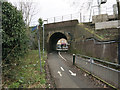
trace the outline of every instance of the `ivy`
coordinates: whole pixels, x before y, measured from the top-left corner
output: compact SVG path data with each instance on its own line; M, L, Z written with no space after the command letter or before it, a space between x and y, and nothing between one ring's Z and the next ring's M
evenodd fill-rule
M2 48L2 59L5 60L5 63L9 63L9 64L14 60L20 57L21 56L23 56L27 50L27 48L28 44L27 46L28 39L26 35L26 32L25 25L21 11L17 10L17 8L13 6L11 6L13 5L7 2L3 2L2 5L2 30L3 28L2 35L2 40L3 38L2 46L3 50Z

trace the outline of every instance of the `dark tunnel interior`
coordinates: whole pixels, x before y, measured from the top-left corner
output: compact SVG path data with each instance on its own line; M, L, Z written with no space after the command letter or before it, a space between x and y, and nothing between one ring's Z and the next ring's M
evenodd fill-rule
M63 34L59 32L56 32L58 33L54 33L50 38L49 43L49 52L56 51L56 45L59 39L60 40L62 38L66 39L67 41L67 37Z

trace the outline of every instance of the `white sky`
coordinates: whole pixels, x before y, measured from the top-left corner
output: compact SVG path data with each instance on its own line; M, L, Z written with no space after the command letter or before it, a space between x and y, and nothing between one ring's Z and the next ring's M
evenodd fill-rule
M70 14L75 13L79 11L81 6L84 4L82 3L85 3L89 1L90 1L92 0L34 0L35 3L36 1L35 5L36 3L36 7L39 13L33 18L31 25L35 25L39 23L37 22L40 17L43 19L49 18L52 17L60 16ZM103 5L102 6L102 7L106 7L108 8L112 7L112 5L116 3L116 0L107 0L107 3ZM14 3L20 0L7 0L13 3ZM95 1L96 1L98 0L94 0L94 3L93 5L95 5L96 2ZM74 1L77 3L73 3L73 1ZM33 1L31 0L26 0L29 1ZM83 12L86 13L86 12L87 11ZM23 1L25 0L21 0Z

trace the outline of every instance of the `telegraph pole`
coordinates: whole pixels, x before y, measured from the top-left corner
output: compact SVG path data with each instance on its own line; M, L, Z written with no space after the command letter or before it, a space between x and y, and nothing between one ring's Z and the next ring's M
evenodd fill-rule
M118 64L120 64L120 4L119 0L117 0L117 4L118 12Z

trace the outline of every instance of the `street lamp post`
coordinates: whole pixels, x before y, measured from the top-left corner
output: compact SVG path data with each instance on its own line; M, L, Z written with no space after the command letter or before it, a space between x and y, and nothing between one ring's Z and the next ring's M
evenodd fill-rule
M43 20L43 59L44 57L44 30L45 32L44 28L45 30L44 23L45 22L47 22L47 20Z
M99 16L101 13L101 5L99 0L97 0L98 4L98 6Z
M107 2L107 0L97 0L98 6L99 16L101 13L101 4L103 4Z

